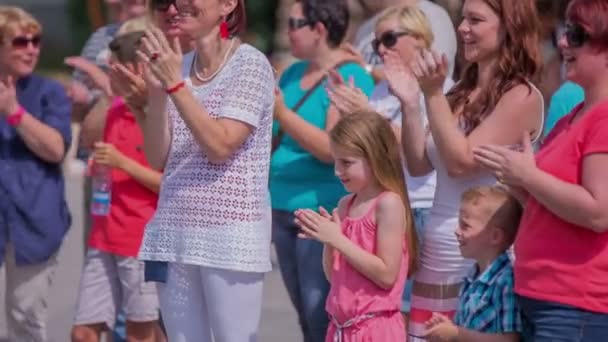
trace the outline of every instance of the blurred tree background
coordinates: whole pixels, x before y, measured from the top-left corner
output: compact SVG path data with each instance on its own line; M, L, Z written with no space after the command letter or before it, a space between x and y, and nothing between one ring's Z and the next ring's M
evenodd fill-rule
M276 19L275 15L279 0L247 0L246 4L248 23L247 35L243 38L258 48L268 54L272 54L274 46L274 34L276 27ZM98 26L96 22L100 18L105 21L106 15L104 11L103 0L68 0L67 7L70 16L70 20L73 44L76 49L75 53L79 53L79 48L82 47L92 32L94 27Z

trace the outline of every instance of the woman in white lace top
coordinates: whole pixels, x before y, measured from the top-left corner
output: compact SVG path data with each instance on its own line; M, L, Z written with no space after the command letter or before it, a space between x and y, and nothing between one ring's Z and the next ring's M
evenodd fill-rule
M270 210L267 195L272 119L274 99L274 78L272 68L264 55L251 46L240 42L236 35L244 25L244 0L203 1L199 0L178 0L176 5L180 15L180 29L195 40L195 50L183 57L177 41L169 43L159 30L152 30L143 38L140 56L146 63L149 71L146 77L150 89L147 116L140 119L144 133L146 154L150 164L164 171L157 212L147 226L139 257L143 259L170 262L167 284L160 285L159 296L169 341L255 341L261 312L263 274L271 269L269 257L270 237Z

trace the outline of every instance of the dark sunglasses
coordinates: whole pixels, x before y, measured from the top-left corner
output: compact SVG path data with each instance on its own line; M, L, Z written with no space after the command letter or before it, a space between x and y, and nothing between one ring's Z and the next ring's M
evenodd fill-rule
M590 36L581 25L576 24L568 23L565 29L564 34L569 47L578 48L582 46L592 38Z
M30 43L36 48L40 46L41 41L41 37L40 35L36 35L30 38L23 36L16 37L12 40L11 44L13 48L17 48L21 49L26 48L28 47Z
M308 19L304 18L296 18L290 17L288 20L288 27L290 31L294 31L299 29L305 26L310 25L310 21Z
M164 12L168 11L171 6L172 5L176 6L176 0L152 0L152 5L153 9L160 12Z
M379 50L380 44L387 48L392 48L397 44L398 40L401 36L410 35L410 32L406 31L388 31L383 33L380 37L373 40L371 44L372 44L373 51L377 54L379 54Z

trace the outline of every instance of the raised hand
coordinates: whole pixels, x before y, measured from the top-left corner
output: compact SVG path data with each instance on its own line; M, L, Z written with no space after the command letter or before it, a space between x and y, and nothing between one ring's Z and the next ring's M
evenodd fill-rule
M86 74L96 87L103 92L106 96L111 97L113 94L111 89L109 76L98 66L94 63L83 57L77 56L67 57L64 61L66 65L79 70ZM74 80L70 86L69 92L74 96L73 98L76 102L80 102L83 95L82 92L83 89L79 89L79 86L84 86Z
M420 53L410 65L411 70L417 79L421 89L425 95L437 94L439 93L443 94L443 86L447 77L448 69L448 60L446 54L440 55L436 51L422 50Z
M147 103L147 85L144 76L144 66L142 63L130 64L125 65L118 63L112 64L109 72L111 85L116 95L121 96L131 108L144 108ZM155 84L160 87L159 83Z
M16 112L19 107L16 91L13 78L9 76L3 79L0 79L0 116L6 117Z
M391 92L402 102L409 107L417 107L420 105L421 89L415 76L395 52L388 50L384 57L384 65L386 76Z
M183 55L178 37L175 37L171 45L164 34L157 28L153 28L148 30L142 40L142 50L137 51L138 57L145 63L147 70L151 73L146 75L146 79L149 84L154 85L156 79L165 89L175 85L182 81L182 67Z
M327 91L331 102L341 114L351 114L357 111L369 108L369 104L367 96L358 88L354 85L354 81L352 77L350 78L348 84L343 82L340 75L335 70L331 70L329 80L327 87ZM341 80L338 82L333 80L337 78Z

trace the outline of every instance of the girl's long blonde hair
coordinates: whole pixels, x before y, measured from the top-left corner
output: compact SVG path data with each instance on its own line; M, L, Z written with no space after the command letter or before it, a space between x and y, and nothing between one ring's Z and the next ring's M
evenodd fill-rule
M366 159L378 184L386 191L397 193L401 197L405 210L405 235L409 258L408 276L416 271L418 244L412 211L407 193L399 146L397 139L388 121L380 115L372 111L359 111L342 118L329 133L331 142L355 155Z

